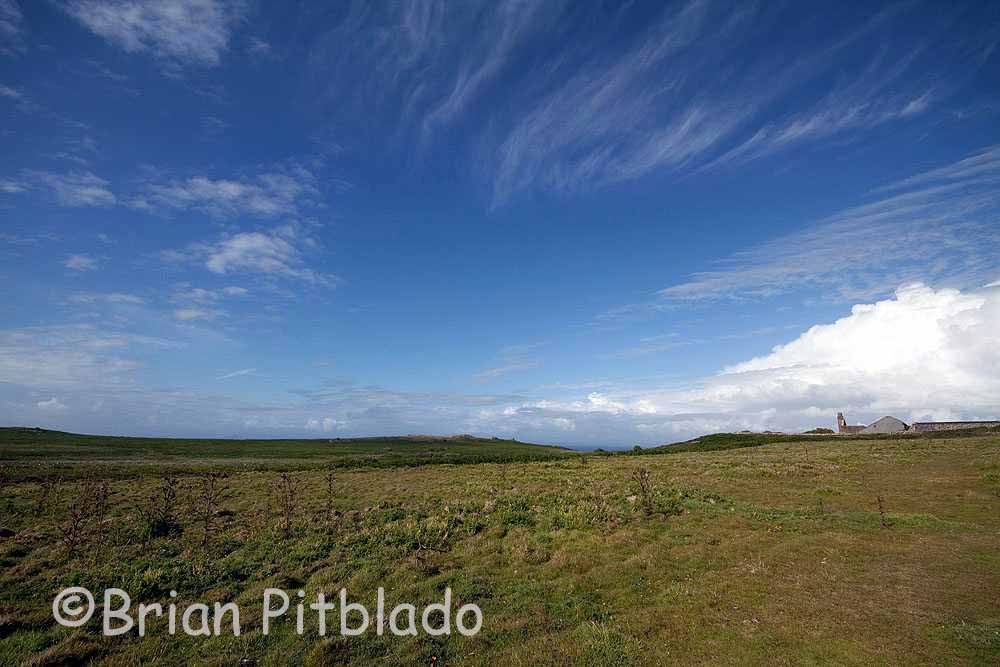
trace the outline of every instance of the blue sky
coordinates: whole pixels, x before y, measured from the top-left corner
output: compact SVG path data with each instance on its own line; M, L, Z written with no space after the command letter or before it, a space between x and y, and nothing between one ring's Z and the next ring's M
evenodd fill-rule
M0 422L88 432L194 436L316 436L468 432L582 446L651 445L716 430L830 426L838 409L857 422L892 413L904 419L1000 417L1000 53L1000 7L994 3L591 3L556 2L262 3L215 0L0 0Z

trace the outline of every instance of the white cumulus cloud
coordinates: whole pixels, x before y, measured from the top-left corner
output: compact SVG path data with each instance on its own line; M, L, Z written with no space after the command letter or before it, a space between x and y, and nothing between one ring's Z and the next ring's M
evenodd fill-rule
M742 399L752 405L766 401L770 405L792 402L797 410L807 407L811 397L820 392L831 398L838 398L867 414L893 410L908 418L995 416L1000 409L1000 288L994 286L971 292L933 288L917 283L898 289L894 297L871 304L855 305L850 315L831 324L815 326L794 341L776 348L770 354L727 368L721 377L735 379L708 391L710 396L719 391L733 399ZM739 381L743 375L753 378L752 384Z
M582 399L533 401L521 405L507 416L566 417L588 422L590 432L615 432L669 441L671 434L689 435L714 431L777 429L792 431L817 426L830 426L837 411L848 413L853 421L868 422L889 413L908 422L941 419L1000 419L1000 286L992 284L977 290L963 291L915 283L899 288L891 298L853 307L850 314L832 323L815 325L790 342L776 347L769 353L726 368L714 375L667 390L630 391L626 388L591 393ZM484 414L488 423L503 423L496 415Z
M309 268L306 264L306 251L315 249L319 244L298 225L285 225L272 231L255 231L230 234L213 243L195 243L182 250L165 251L162 256L165 261L202 263L210 272L221 275L241 273L258 274L268 277L281 277L298 280L315 285L333 287L337 282L337 277ZM185 295L181 294L176 300L205 303L224 297L239 297L248 295L248 289L236 286L230 286L218 292L192 290Z

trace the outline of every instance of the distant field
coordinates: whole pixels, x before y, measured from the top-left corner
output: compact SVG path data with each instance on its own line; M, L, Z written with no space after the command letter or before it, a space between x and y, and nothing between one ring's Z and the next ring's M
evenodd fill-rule
M701 439L702 449L662 455L583 456L516 443L356 441L344 448L320 441L211 443L47 436L0 443L0 529L0 664L170 664L235 665L327 664L522 665L808 664L886 665L1000 664L1000 434L909 438L798 438L766 443L744 435ZM331 593L342 586L370 608L380 585L391 600L427 604L451 587L456 605L474 601L485 612L484 630L476 637L318 636L311 616L301 637L287 618L266 638L261 633L261 592L266 587ZM136 601L166 603L173 588L181 603L235 601L241 606L243 635L202 638L168 637L161 622L145 637L101 638L97 617L81 629L59 628L51 618L52 596L69 585L124 588ZM550 455L539 461L406 466L356 465L354 457L406 461L411 444L422 452L484 451L497 456ZM225 462L220 498L206 505L203 492L218 461ZM174 470L182 470L173 501L161 494ZM229 464L252 451L252 469ZM650 490L644 495L635 479L648 471ZM106 482L107 507L93 500ZM142 467L145 459L171 462ZM158 511L172 509L169 522Z
M573 456L574 452L563 448L510 441L457 436L445 438L428 436L345 439L264 440L180 439L101 436L21 428L0 428L0 462L18 464L17 470L32 470L38 466L67 468L67 473L82 465L122 466L122 473L137 474L167 468L202 468L289 469L320 466L343 468L358 467L393 467L448 463L521 462Z

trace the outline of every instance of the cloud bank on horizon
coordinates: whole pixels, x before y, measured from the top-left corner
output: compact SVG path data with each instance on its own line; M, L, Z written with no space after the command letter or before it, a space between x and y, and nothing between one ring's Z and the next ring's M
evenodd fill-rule
M600 7L538 0L301 3L290 9L231 0L0 0L0 148L0 297L0 421L81 431L196 436L352 435L465 432L591 446L651 445L716 430L802 429L830 425L839 410L858 422L889 414L910 420L1000 418L1000 122L1000 6L978 3L764 5L705 0Z
M49 424L72 426L81 411L107 415L135 428L170 429L185 423L212 432L239 431L249 425L270 434L296 430L317 435L393 431L393 423L407 426L398 432L442 432L447 429L478 434L543 432L547 438L583 444L658 442L704 432L773 429L795 431L831 424L836 411L844 411L861 422L889 413L906 421L994 418L1000 386L1000 280L977 290L937 289L918 283L901 287L891 299L853 306L849 315L829 324L818 324L769 352L667 390L636 390L620 386L603 387L572 400L502 395L458 395L396 391L336 382L300 392L302 403L244 404L216 394L144 389L133 380L137 365L118 355L126 348L169 348L169 341L105 334L91 327L6 331L0 335L0 377L39 401L19 405L21 412ZM215 379L225 380L253 374L254 368L236 370Z

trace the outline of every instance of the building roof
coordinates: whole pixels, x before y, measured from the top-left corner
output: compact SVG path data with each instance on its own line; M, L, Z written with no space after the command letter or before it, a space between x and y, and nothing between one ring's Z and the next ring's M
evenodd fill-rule
M884 416L869 425L862 430L862 433L893 433L907 430L908 427L906 423L892 416Z

